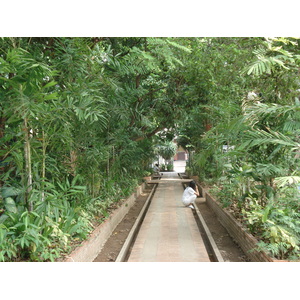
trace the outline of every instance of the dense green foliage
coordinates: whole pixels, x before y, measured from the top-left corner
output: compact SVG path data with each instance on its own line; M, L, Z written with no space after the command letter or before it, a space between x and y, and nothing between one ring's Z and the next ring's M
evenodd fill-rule
M299 193L297 189L299 182L299 83L298 78L300 53L297 39L287 38L266 39L257 38L59 38L0 38L0 188L0 261L32 260L37 261L54 260L70 249L71 242L84 239L96 224L108 216L110 208L133 191L159 152L168 161L175 151L171 141L176 135L179 144L190 152L189 171L213 187L224 205L233 209L236 214L260 240L259 246L279 258L299 258L300 237L299 220Z
M1 166L0 238L1 260L54 260L62 252L67 251L71 241L86 237L95 224L95 219L100 221L108 216L110 207L131 193L141 180L143 173L155 157L155 145L163 142L155 134L163 129L170 127L177 116L176 104L180 100L175 96L173 75L181 64L180 56L191 51L171 38L3 38L0 41L0 110Z
M202 96L206 103L201 112L197 106L191 112L191 116L187 117L188 126L182 125L181 144L191 151L190 169L206 183L214 186L213 190L225 207L229 208L248 228L260 241L258 246L280 259L299 259L300 236L299 209L299 136L300 131L299 96L299 48L297 39L280 38L276 39L253 39L249 45L250 39L216 39L205 45L204 53L215 51L214 58L222 57L223 67L211 76L209 68L206 82L216 82L206 89L207 93ZM197 124L201 117L204 121L201 129ZM207 119L211 125L205 127Z

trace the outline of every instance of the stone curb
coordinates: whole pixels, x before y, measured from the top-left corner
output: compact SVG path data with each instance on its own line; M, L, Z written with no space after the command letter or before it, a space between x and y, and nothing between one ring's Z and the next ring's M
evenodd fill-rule
M125 262L131 245L139 229L139 227L143 220L146 214L148 209L151 202L152 197L157 187L157 183L155 185L151 191L145 203L136 220L132 228L129 233L127 238L120 252L115 261L116 262Z
M208 245L213 255L217 262L224 262L224 260L220 252L206 223L199 209L198 209L197 205L194 205L195 209L195 213L196 213L200 221L200 225L204 231L208 240ZM197 178L192 178L193 181L194 179L195 180L199 189L200 195L202 195L202 197L204 197L203 193L203 189L199 184L197 180ZM189 179L183 182L187 182L192 181ZM181 179L182 177L180 173L179 172L178 174Z
M229 234L237 243L241 248L250 260L254 262L274 262L279 261L274 258L270 257L266 252L262 251L257 251L256 248L258 241L252 234L248 233L241 223L236 220L230 213L223 209L221 207L219 204L205 189L201 188L202 190L203 196L206 200L207 205L214 211L217 217L221 224L225 227Z
M200 221L202 227L205 232L207 238L209 243L209 245L215 258L217 262L224 262L224 260L217 246L209 229L205 222L205 221L200 211L197 207L198 206L194 205L196 214L197 214Z

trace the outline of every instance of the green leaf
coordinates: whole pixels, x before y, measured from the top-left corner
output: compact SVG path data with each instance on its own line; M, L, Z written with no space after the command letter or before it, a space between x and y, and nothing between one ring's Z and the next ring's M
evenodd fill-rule
M0 217L0 224L5 222L6 219L9 218L6 214L2 214Z
M22 191L20 188L12 187L3 187L1 193L2 197L5 198L14 196L18 196Z
M262 217L262 221L264 224L267 220L271 207L272 206L268 206L268 208L267 206Z
M5 199L5 207L8 212L17 213L18 211L18 210L16 206L15 201L10 197L9 197Z
M45 89L56 85L58 83L54 81L52 81L48 83L44 86L43 85L43 89Z
M58 95L55 91L54 93L48 94L43 98L46 100L48 100L57 99Z
M270 236L274 238L275 241L276 239L276 238L278 235L278 231L276 227L277 226L271 226L270 229Z

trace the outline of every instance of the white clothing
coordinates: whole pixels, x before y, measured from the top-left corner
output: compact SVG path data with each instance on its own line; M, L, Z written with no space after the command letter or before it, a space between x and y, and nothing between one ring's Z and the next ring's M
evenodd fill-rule
M197 196L194 189L190 187L187 187L184 191L182 196L182 200L183 204L187 206L191 204L194 204L195 200L196 200Z

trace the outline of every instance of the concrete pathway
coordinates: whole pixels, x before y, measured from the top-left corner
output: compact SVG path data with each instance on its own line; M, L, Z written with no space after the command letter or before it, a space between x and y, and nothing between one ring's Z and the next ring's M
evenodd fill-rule
M186 168L186 161L182 160L178 160L173 162L174 171L178 173L184 173Z
M181 201L183 190L182 183L169 181L169 183L159 184L157 188L147 213L132 249L128 262L210 262L209 257L207 253L200 233L195 220L191 209L184 206ZM172 178L179 178L176 172L165 172L161 180L163 181Z

